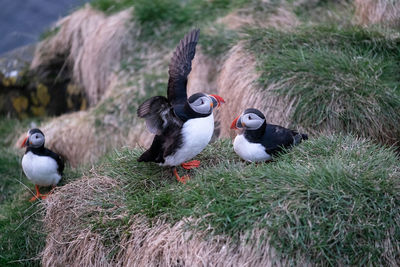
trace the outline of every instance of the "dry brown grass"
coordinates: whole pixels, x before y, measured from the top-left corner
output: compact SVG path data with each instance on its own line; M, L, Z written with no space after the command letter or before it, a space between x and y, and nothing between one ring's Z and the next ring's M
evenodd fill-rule
M257 82L259 74L256 70L256 63L254 57L245 51L242 44L240 43L232 48L227 59L224 63L218 81L219 94L224 97L227 103L221 110L221 136L225 137L228 136L232 137L236 134L230 130L230 124L236 116L240 115L244 110L251 107L256 108L263 112L267 118L267 122L281 125L287 127L290 122L290 116L292 109L292 105L293 101L276 96L272 91L284 85L278 83L274 84L269 87L264 89L259 86Z
M297 26L301 23L299 20L289 7L282 5L272 12L268 13L265 12L257 13L257 9L253 11L254 7L249 7L236 10L221 18L217 20L218 23L222 23L228 28L232 30L238 30L244 26L252 26L256 25L264 28L270 27L278 29L289 29ZM262 1L265 2L270 2L268 1Z
M42 254L42 262L44 266L277 266L283 265L285 261L279 258L274 250L264 238L267 233L263 230L253 230L248 240L244 234L238 242L224 236L209 235L211 228L204 232L193 232L185 229L185 220L172 225L161 219L154 221L150 225L149 220L139 215L131 217L128 224L97 231L93 226L93 222L100 222L105 225L127 217L126 208L123 204L123 196L117 193L120 186L114 179L94 174L59 188L45 201L46 208L45 225L48 232L46 246ZM251 239L251 244L246 241Z
M106 199L112 202L116 208L121 206L119 199L114 195L111 196L112 190L119 185L112 179L105 177L99 177L91 178L85 177L77 181L66 185L62 187L57 187L54 193L50 195L48 199L45 203L46 209L46 214L44 219L45 227L49 232L46 242L46 246L42 254L42 264L45 266L110 266L106 257L108 250L103 244L101 236L91 231L89 223L91 217L99 219L102 215L104 220L109 220L116 219L112 216L113 210L102 207L100 201Z
M90 105L95 105L101 98L104 93L109 87L110 81L116 77L112 74L119 68L123 48L129 40L128 30L126 26L131 17L131 10L126 10L117 14L108 17L102 13L94 10L88 6L79 10L64 18L57 23L54 27L59 27L59 31L52 37L45 40L38 45L35 55L31 65L32 69L45 66L58 57L63 57L72 70L72 76L75 82L81 85L84 89Z
M355 15L356 21L362 25L376 24L393 25L400 25L400 2L395 0L354 0L355 10Z

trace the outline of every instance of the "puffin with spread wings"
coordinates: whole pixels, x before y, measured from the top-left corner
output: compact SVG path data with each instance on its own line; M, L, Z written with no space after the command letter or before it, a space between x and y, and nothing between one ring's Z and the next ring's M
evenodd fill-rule
M185 183L190 178L186 175L181 177L177 172L176 166L180 165L187 170L199 166L200 161L195 160L185 163L184 162L190 160L202 151L210 141L214 130L214 124L213 109L220 106L224 101L220 96L201 93L196 93L187 98L187 88L188 76L191 70L192 59L194 58L196 46L199 38L199 30L195 29L190 32L181 40L174 53L169 65L169 76L167 98L163 96L156 96L149 99L139 106L137 113L139 117L145 119L148 130L155 135L151 147L138 158L138 162L155 162L162 166L168 166L173 167L173 172L179 182Z

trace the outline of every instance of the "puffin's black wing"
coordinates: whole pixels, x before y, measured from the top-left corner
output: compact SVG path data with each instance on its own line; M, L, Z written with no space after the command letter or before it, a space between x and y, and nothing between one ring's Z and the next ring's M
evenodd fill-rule
M277 125L267 124L264 135L262 140L262 144L265 148L266 152L271 155L272 154L273 155L282 150L282 148L287 148L295 144L295 140L294 136L299 133L292 130Z
M137 112L138 116L145 119L148 130L152 133L158 135L162 135L168 128L173 127L180 129L183 123L175 114L172 107L166 98L162 96L156 96L147 100L142 104L139 107Z
M57 163L58 168L57 170L60 175L64 174L63 173L64 167L64 161L61 156L50 150L46 148L43 149L45 149L44 154L46 156L48 156L54 159Z
M168 100L173 106L177 104L184 104L187 100L187 94L186 90L187 82L187 77L191 70L192 59L194 58L196 46L199 38L200 29L195 29L189 33L181 40L174 53L170 62L169 67L168 95Z

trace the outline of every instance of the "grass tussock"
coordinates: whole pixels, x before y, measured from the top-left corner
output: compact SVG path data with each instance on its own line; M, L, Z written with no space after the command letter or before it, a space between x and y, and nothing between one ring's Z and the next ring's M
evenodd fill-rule
M261 75L258 84L267 89L272 85L278 82L285 85L274 90L277 95L287 97L294 101L291 119L295 123L307 128L315 132L326 130L330 132L349 132L366 137L370 136L381 142L391 144L397 143L400 139L400 133L397 126L400 120L400 116L397 111L400 107L400 96L398 75L400 63L398 38L390 38L379 32L357 27L338 28L333 26L321 26L300 28L290 34L274 30L264 29L257 29L249 31L246 48L257 56L257 67Z
M242 113L247 107L253 107L263 111L267 118L268 123L274 123L285 126L288 126L290 122L290 116L292 109L292 104L290 100L282 98L273 93L275 90L284 86L284 82L277 81L268 85L267 89L263 88L255 82L259 79L260 75L256 70L256 61L255 57L244 49L242 42L231 49L227 58L222 67L218 80L219 95L223 96L227 104L222 107L220 112L221 136L228 137L226 136L234 137L235 132L230 129L230 125L234 118Z
M400 2L393 0L354 0L355 10L355 15L356 21L362 25L376 24L380 24L398 27L400 24Z
M287 1L248 1L250 2L232 11L225 16L218 19L218 21L230 29L239 31L243 28L250 27L254 25L264 28L273 28L290 30L292 28L296 26L300 23L299 19L294 12L294 8L292 4Z
M232 150L230 141L217 141L197 157L203 162L200 168L189 172L192 178L186 185L177 184L170 171L151 164L140 164L135 161L141 151L125 149L112 155L95 170L98 176L108 177L103 179L85 179L63 190L86 191L74 193L82 197L73 202L64 194L56 193L57 201L56 206L72 205L70 213L62 213L57 209L48 209L48 216L61 216L47 221L55 224L51 231L58 231L57 221L68 216L71 223L68 233L58 232L52 247L48 245L48 258L53 258L61 251L78 251L76 237L97 235L101 245L107 247L109 253L96 259L108 258L110 264L126 259L129 263L158 264L169 266L176 264L187 265L191 249L206 241L199 252L209 247L215 248L214 240L223 240L234 260L239 252L241 261L251 254L255 263L264 264L272 259L277 262L303 262L307 259L316 264L394 264L398 262L400 229L399 160L393 151L362 139L357 139L350 136L327 136L306 142L268 164L248 164L241 162ZM226 252L221 248L206 252L201 259L213 265L206 259L217 259ZM265 249L271 253L266 259L260 249ZM112 187L90 184L108 182ZM253 240L251 235L257 232L258 237ZM277 249L278 253L272 252L271 245ZM73 253L69 258L76 258L77 254Z
M42 41L38 47L31 65L32 69L39 68L51 67L51 63L56 60L63 61L71 67L73 80L84 88L88 100L90 105L95 105L100 100L104 93L109 87L111 80L117 78L112 74L118 70L121 61L122 51L129 40L128 29L124 26L130 20L131 15L129 10L107 17L102 13L94 10L88 6L85 7L64 18L58 22L54 28L59 29L49 38Z

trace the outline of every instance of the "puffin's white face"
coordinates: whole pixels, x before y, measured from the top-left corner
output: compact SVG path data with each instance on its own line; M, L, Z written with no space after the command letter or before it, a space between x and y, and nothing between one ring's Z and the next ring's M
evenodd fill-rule
M209 96L205 95L200 97L199 97L194 101L191 103L189 102L190 107L196 112L200 114L209 114L212 112L213 108L213 102L211 98Z
M265 120L254 113L246 113L248 114L243 114L241 117L241 126L246 129L251 130L255 130L261 127L263 124Z
M29 146L34 147L40 147L44 144L45 140L45 138L43 134L37 132L30 135L29 134L28 143L29 141Z
M254 108L249 108L245 110L243 114L234 119L232 123L230 128L233 129L255 130L259 129L264 123L265 125L265 116L258 110Z

